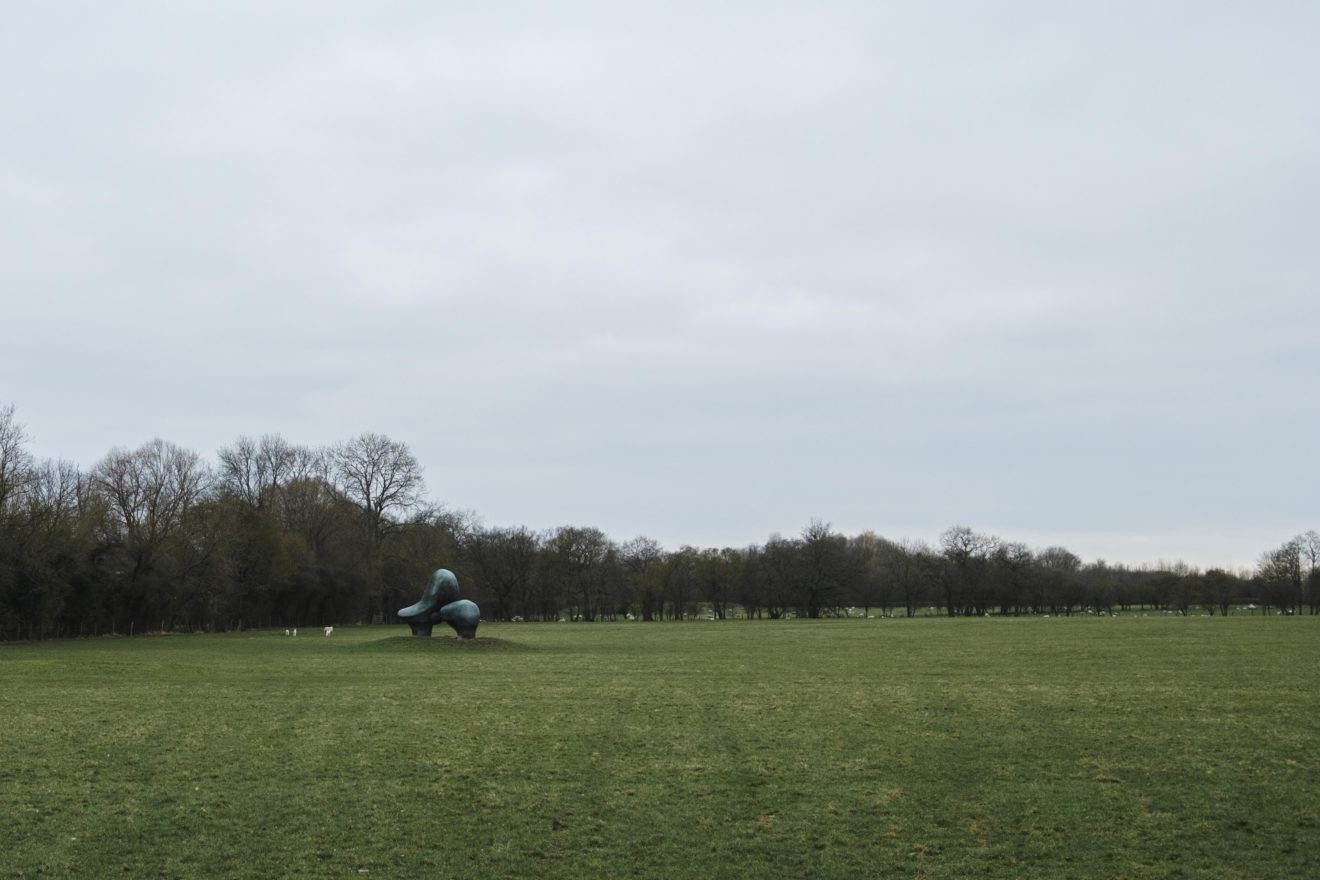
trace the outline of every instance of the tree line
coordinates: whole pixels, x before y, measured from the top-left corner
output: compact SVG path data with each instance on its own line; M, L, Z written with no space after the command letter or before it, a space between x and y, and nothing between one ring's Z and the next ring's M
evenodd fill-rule
M1139 608L1220 614L1247 603L1282 614L1320 613L1320 535L1309 531L1262 555L1255 572L1199 571L1183 564L1132 567L1084 562L1063 547L1034 549L955 525L934 544L890 540L868 531L849 537L816 520L796 535L741 548L665 548L648 536L617 542L595 527L567 526L539 532L521 526L491 527L427 501L421 466L405 444L371 432L319 449L294 444L277 435L241 437L210 461L159 438L134 449L114 448L90 469L31 456L25 431L10 406L0 408L0 639L27 639L156 631L189 631L394 621L395 610L412 602L434 567L450 567L488 620L681 620L703 615L714 619L941 614L952 616L1105 613Z

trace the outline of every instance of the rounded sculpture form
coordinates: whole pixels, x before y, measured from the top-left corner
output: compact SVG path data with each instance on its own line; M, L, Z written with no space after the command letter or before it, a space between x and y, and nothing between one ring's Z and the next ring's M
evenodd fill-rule
M459 599L440 608L438 612L439 619L451 626L460 638L469 639L474 638L480 619L479 607L473 602L465 599Z
M448 569L438 569L433 573L417 603L399 610L398 615L400 619L409 624L414 636L431 637L434 623L443 622L449 624L462 639L473 639L480 620L479 606L469 600L459 598L459 587L456 577Z
M419 601L399 611L398 616L405 620L417 617L457 600L459 595L459 587L456 577L448 569L438 569L433 573Z

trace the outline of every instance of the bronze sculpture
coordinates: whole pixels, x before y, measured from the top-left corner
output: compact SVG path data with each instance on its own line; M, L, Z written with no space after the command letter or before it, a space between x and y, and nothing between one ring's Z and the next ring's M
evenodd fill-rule
M468 600L458 598L459 589L456 577L448 569L438 569L433 573L419 601L398 611L399 618L410 625L413 636L431 638L433 624L440 622L448 623L461 639L473 639L480 620L479 606Z

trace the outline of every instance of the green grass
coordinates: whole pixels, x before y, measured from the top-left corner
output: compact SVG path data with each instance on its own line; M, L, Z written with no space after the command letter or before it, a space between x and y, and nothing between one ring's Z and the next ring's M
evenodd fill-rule
M1316 876L1320 838L1320 618L1128 618L792 621L665 624L483 624L477 643L406 639L404 627L338 629L332 638L267 632L0 645L0 877L731 878L735 877L1270 878Z

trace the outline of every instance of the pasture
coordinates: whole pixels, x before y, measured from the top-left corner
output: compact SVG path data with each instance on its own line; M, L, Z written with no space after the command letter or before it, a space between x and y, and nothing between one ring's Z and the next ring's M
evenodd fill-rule
M1320 618L1129 618L873 620L582 624L483 624L476 642L410 640L404 626L303 631L295 640L275 631L0 645L0 877L759 878L1266 878L1316 876L1320 840Z

